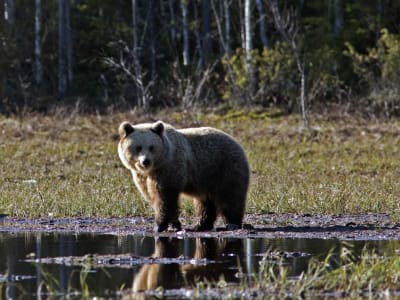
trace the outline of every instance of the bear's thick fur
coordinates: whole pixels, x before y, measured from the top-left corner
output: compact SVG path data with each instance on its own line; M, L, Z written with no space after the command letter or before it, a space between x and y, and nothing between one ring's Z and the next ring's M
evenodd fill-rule
M153 123L146 123L134 125L124 121L119 127L120 141L118 145L118 153L123 165L131 171L135 184L143 196L151 203L155 213L155 231L160 232L167 229L170 224L174 230L181 230L181 224L179 220L179 208L178 199L180 194L184 194L194 199L196 213L200 220L194 230L199 231L211 230L218 215L222 216L226 221L228 229L237 229L241 227L244 213L250 173L249 166L244 150L231 136L214 128L206 127L182 129L178 130L167 124L160 121Z

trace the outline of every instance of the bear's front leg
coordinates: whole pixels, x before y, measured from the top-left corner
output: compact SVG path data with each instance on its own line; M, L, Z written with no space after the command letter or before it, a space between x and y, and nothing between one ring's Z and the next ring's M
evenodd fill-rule
M181 231L181 224L179 220L179 209L178 202L179 192L175 190L167 189L169 190L162 189L158 191L158 195L153 203L153 207L155 214L155 222L156 224L154 228L154 232L160 232L164 231L168 229L168 225L171 224L171 227L176 231Z

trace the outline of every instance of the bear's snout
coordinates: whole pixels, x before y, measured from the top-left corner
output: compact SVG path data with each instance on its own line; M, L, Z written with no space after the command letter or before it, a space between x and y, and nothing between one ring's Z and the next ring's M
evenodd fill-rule
M140 157L138 161L139 161L140 167L143 169L148 169L151 165L151 160L147 157L144 156Z
M150 159L146 158L144 158L141 162L142 165L147 168L148 167L149 167L151 163Z

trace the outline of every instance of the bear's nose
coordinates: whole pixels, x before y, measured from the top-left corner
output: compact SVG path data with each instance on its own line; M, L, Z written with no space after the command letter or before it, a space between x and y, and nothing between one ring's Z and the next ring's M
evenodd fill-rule
M150 159L146 158L142 160L142 164L144 167L148 167L149 166L151 162Z

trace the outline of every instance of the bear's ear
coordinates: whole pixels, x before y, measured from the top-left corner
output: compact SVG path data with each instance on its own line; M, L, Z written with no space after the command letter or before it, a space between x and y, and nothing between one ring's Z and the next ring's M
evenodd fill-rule
M164 125L162 121L158 121L156 122L152 125L151 130L159 135L161 135L163 133L164 129Z
M127 136L134 131L134 129L132 125L129 122L125 121L120 124L118 131L121 139Z

